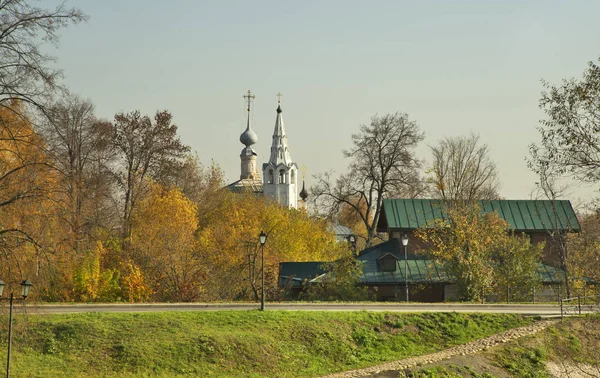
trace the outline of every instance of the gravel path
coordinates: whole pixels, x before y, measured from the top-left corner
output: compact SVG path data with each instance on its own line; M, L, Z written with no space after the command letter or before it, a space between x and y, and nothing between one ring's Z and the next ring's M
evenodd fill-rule
M557 320L546 320L536 322L531 325L513 329L506 331L462 345L457 346L438 352L430 354L396 361L361 369L327 375L326 378L339 378L366 377L388 371L400 371L417 366L431 363L447 359L456 356L462 356L478 352L484 349L522 337L536 333L559 321Z

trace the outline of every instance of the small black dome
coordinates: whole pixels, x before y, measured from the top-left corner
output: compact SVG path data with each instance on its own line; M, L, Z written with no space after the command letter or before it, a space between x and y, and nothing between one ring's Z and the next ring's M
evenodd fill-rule
M303 186L301 191L299 195L304 202L308 197L308 193L306 189L305 188L305 183L303 180Z

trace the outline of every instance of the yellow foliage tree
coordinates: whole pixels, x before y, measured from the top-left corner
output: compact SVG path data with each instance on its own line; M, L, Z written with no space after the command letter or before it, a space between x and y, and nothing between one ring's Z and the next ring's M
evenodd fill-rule
M129 302L144 302L150 300L151 296L153 293L152 289L147 284L145 276L140 267L131 261L128 261L122 264L122 270L124 271L123 280L125 296Z
M568 262L572 270L571 272L575 280L572 284L581 294L585 285L584 277L590 278L596 281L600 281L600 212L596 212L580 216L581 232L568 235L567 244L567 250L569 251ZM588 294L590 292L589 288L585 288ZM594 284L593 288L597 291Z
M537 277L535 273L541 252L541 246L532 246L528 238L520 236L511 236L508 231L508 224L495 213L483 213L477 205L463 202L447 203L447 220L441 221L417 231L417 236L431 247L425 252L444 265L447 273L456 280L461 298L465 300L479 300L494 288L510 286L515 287L533 285Z
M203 266L198 254L195 233L198 227L197 205L187 198L183 194L178 188L164 188L158 184L151 182L149 195L141 201L133 215L130 245L133 259L144 273L158 300L167 300L188 301L198 299L203 291Z
M73 284L76 300L89 301L103 301L105 302L118 300L122 298L122 291L119 282L120 274L117 269L104 269L103 263L107 250L101 242L97 241L95 246L80 263L74 272Z
M41 238L50 234L47 227L53 223L51 202L47 196L55 182L55 178L49 168L42 141L35 132L30 121L26 116L24 108L19 102L14 101L0 108L0 274L5 281L18 281L27 277L35 280L40 273L40 267L44 261L40 253L39 243Z
M264 250L266 291L269 298L275 298L277 293L277 275L280 261L333 261L347 251L347 245L336 243L334 234L330 231L326 220L310 218L307 212L284 208L274 202L252 194L234 193L222 190L215 199L216 205L208 212L201 215L201 227L198 236L202 258L207 268L207 287L211 287L207 294L207 299L237 299L258 298L260 281L261 265L260 247L258 236L262 230L268 235Z

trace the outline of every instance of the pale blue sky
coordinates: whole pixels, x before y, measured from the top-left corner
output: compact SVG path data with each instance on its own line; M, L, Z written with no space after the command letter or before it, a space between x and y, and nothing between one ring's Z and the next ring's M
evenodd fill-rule
M589 60L596 60L600 54L600 2L596 1L282 1L84 0L68 2L90 15L90 22L63 31L59 50L53 51L65 73L67 87L94 102L98 116L111 119L116 112L138 109L151 115L160 108L172 111L183 141L193 147L204 164L213 159L225 170L228 182L239 178L239 154L243 146L237 141L245 123L245 107L242 95L250 88L256 95L253 122L260 139L256 147L261 164L267 159L275 120L276 92L283 92L282 107L292 158L307 169L307 184L313 183L312 174L332 170L343 172L346 166L341 150L350 146L350 134L374 115L398 111L407 112L426 134L426 142L417 150L420 158L429 159L428 146L443 137L479 133L500 169L501 193L506 198L528 198L536 177L526 168L527 145L540 139L535 128L542 114L538 107L542 78L556 84L563 78L580 77Z

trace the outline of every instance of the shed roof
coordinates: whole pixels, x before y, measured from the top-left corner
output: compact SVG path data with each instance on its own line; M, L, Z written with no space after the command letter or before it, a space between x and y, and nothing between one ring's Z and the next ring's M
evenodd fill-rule
M335 233L337 242L338 241L347 241L347 240L349 236L354 234L354 232L349 228L345 226L338 223L334 224L330 224L329 227L330 230Z
M330 224L330 229L337 235L341 235L345 236L352 235L353 233L352 229L338 223L334 223L336 224Z
M580 225L569 200L482 200L477 201L482 211L486 213L496 211L500 217L507 222L511 230L522 232L542 232L557 229L561 231L580 232ZM385 232L391 230L412 230L427 227L431 227L436 220L444 220L448 218L444 208L444 201L435 199L384 199L383 210L377 226L378 232Z
M284 286L290 279L293 286L301 286L304 280L309 280L325 272L324 267L326 263L324 262L281 262L279 265L279 276L280 284Z

